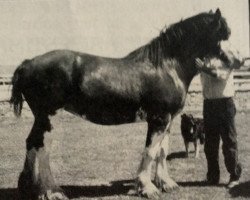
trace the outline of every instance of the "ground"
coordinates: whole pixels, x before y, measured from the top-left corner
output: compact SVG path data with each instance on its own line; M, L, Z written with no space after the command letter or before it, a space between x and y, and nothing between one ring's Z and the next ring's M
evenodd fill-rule
M47 143L50 143L51 151L51 165L54 176L56 180L62 187L70 199L80 200L91 199L118 199L122 200L129 199L135 200L140 198L135 196L133 183L143 150L145 142L147 126L145 122L115 126L102 126L93 124L70 114L64 111L58 111L57 115L51 118L52 122L54 128L51 133L47 133ZM184 158L184 146L180 131L180 118L177 117L172 128L170 153L169 157L170 173L180 186L180 189L167 193L162 194L162 199L181 200L204 200L211 199L215 200L234 199L250 199L250 142L249 127L250 111L245 110L237 113L236 121L238 133L239 149L239 158L243 165L243 172L240 186L230 191L228 191L225 187L229 177L224 165L222 153L220 151L221 180L218 186L206 186L201 182L205 179L206 169L206 160L202 146L199 159L195 159L193 153L190 154L190 158ZM2 103L0 106L0 200L17 200L17 181L19 173L22 169L25 155L25 140L31 128L33 121L33 116L26 106L20 119L15 118L8 104ZM200 111L188 111L197 115L201 115ZM189 149L193 150L193 146Z

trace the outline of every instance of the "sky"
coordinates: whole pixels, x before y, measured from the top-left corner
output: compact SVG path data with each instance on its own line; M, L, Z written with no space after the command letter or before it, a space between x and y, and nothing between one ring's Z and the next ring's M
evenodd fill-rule
M130 0L15 0L0 0L0 65L18 65L24 60L54 49L69 49L99 55L111 57L120 57L124 56L134 49L147 43L153 38L159 35L159 33L164 27L201 12L207 12L212 9L214 11L219 7L223 16L225 16L232 31L231 42L244 56L249 56L249 27L248 4L248 0L235 1L237 0Z

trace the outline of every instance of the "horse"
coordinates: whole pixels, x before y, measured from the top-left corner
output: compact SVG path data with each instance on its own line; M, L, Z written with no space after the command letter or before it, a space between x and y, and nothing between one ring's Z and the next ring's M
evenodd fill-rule
M131 123L135 121L137 110L142 109L147 115L146 121L148 125L145 148L136 179L136 188L139 194L149 198L159 198L160 191L167 191L177 188L178 184L169 176L166 158L168 153L168 144L171 124L174 118L183 108L190 82L198 72L195 66L195 58L202 58L214 56L224 60L228 60L220 46L220 42L229 38L230 30L225 19L218 8L216 11L205 12L195 15L164 28L156 38L121 58L108 58L85 53L68 50L55 50L24 61L15 70L12 81L13 87L10 101L14 106L14 113L20 117L24 98L35 117L33 126L26 140L26 157L23 170L20 174L18 182L18 189L22 199L67 199L66 195L55 182L52 176L49 161L49 153L46 149L44 142L45 132L50 132L52 128L49 117L56 114L57 110L63 108L68 111L84 117L93 123L105 125ZM155 184L151 181L152 163L156 161Z

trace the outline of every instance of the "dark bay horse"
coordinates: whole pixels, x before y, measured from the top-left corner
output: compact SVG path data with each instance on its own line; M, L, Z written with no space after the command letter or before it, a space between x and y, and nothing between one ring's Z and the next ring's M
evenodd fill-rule
M218 8L215 12L201 13L172 25L162 31L160 35L147 44L141 47L121 59L108 58L67 50L55 50L25 61L16 69L12 81L13 85L11 101L14 105L14 113L20 116L24 97L35 117L33 126L26 142L27 153L23 171L20 175L18 186L22 199L67 199L52 178L49 162L49 155L44 145L44 135L46 131L51 131L49 116L54 115L60 107L82 116L95 123L108 125L134 122L137 110L142 109L147 113L147 119L148 127L145 151L138 171L137 184L138 192L147 197L157 197L161 190L165 191L173 189L178 186L168 173L166 158L168 151L169 131L171 123L174 117L183 107L190 82L197 73L195 65L195 58L202 58L212 56L227 60L220 46L220 41L229 39L230 31ZM151 182L151 168L153 161L156 161L156 172L155 181L156 185Z

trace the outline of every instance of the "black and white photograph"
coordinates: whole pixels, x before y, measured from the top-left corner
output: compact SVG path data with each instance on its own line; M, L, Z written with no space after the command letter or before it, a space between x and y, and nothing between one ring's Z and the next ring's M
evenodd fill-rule
M250 11L250 0L61 0L0 0L0 200L137 200L141 199L174 200L239 200L250 199Z

